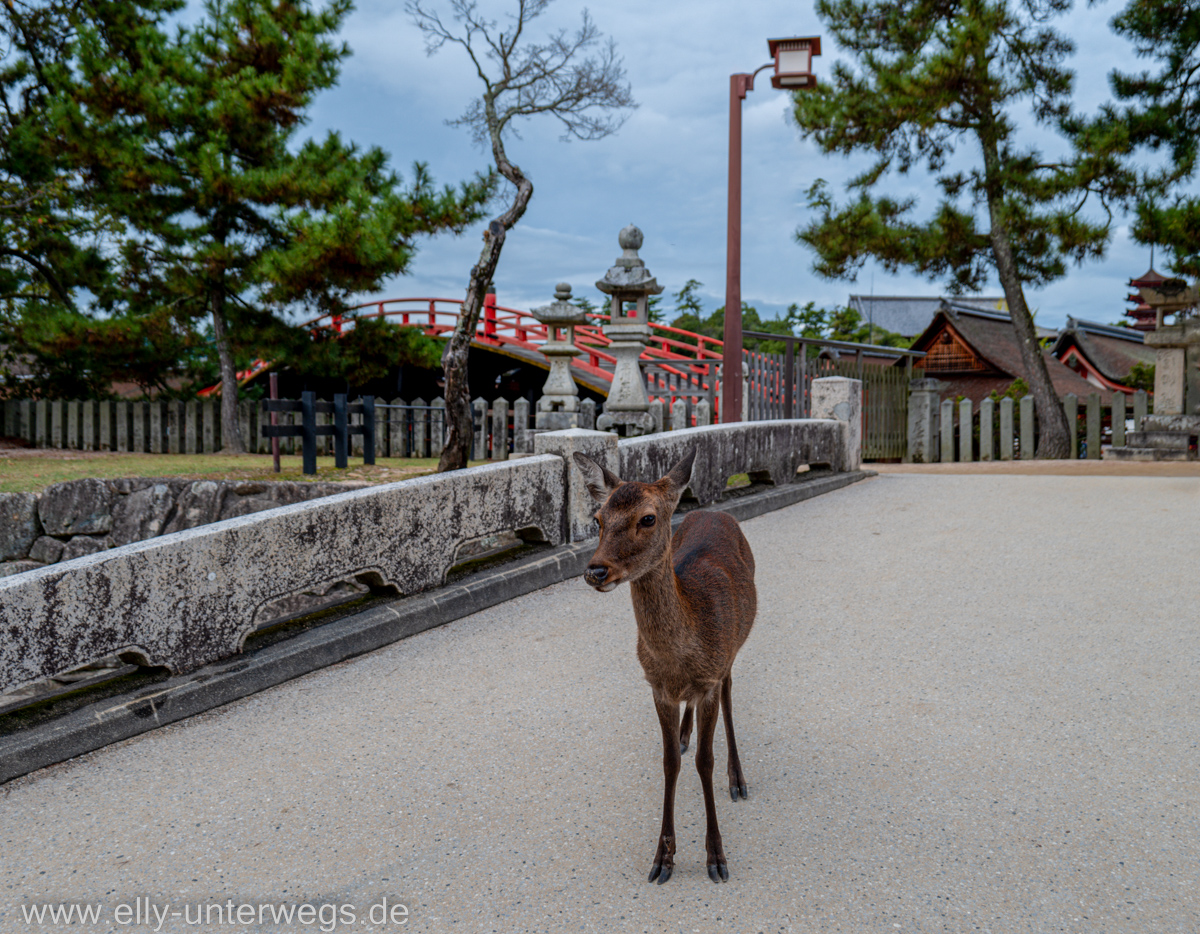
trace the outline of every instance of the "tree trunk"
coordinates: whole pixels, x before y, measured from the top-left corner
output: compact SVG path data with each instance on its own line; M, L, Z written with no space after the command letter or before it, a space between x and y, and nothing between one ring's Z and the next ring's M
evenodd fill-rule
M524 213L532 195L533 186L517 166L508 161L497 131L492 132L493 155L500 173L517 187L511 207L498 218L490 222L484 234L485 243L478 262L472 269L465 299L454 331L443 352L445 414L448 432L438 467L439 472L465 468L468 464L474 431L468 377L468 359L471 341L474 337L488 286L496 270L506 235Z
M209 295L214 334L221 375L221 402L222 452L240 454L245 453L239 428L237 406L238 387L236 369L227 334L227 326L224 313L224 288L218 284Z
M1001 193L989 183L988 200L991 247L1000 281L1003 288L1040 425L1040 436L1036 454L1038 459L1061 459L1069 457L1070 437L1065 413L1053 387L1041 346L1037 339L1035 326L1027 305L1006 227L1000 212ZM989 182L997 177L999 158L994 140L983 139L983 146L986 171ZM1022 458L1028 455L1022 450Z

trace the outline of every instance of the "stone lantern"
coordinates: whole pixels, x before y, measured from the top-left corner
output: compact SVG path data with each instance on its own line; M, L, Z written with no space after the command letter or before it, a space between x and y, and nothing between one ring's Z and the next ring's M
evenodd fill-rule
M550 361L550 370L539 401L535 418L535 430L559 430L579 427L579 396L577 386L570 372L570 360L581 352L574 345L575 325L586 323L586 315L583 309L571 303L571 286L566 283L557 283L554 303L531 310L531 314L547 327L547 339L540 350Z
M599 430L613 429L629 437L654 432L654 421L649 412L649 402L638 361L651 335L648 319L648 300L651 295L660 294L663 290L637 254L643 242L643 233L632 224L620 231L618 240L623 252L606 274L595 286L610 297L610 322L601 329L613 342L606 350L616 357L616 366L603 415L596 421Z

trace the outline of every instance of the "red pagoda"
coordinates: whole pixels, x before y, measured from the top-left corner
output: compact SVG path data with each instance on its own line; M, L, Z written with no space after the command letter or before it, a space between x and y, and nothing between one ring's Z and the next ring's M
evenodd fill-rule
M1144 300L1142 294L1134 292L1128 295L1126 300L1135 303L1136 307L1125 311L1124 315L1133 319L1132 328L1144 332L1154 331L1156 327L1156 310ZM1139 278L1129 280L1128 285L1139 290L1144 288L1158 291L1164 282L1169 281L1151 268Z

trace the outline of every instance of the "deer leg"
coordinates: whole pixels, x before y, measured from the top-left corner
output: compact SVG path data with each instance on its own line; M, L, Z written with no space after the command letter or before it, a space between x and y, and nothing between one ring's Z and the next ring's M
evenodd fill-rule
M693 705L689 702L686 707L683 717L680 732L680 748L681 754L688 750L693 724Z
M715 688L712 692L702 700L699 706L696 763L702 785L707 819L706 848L708 876L715 882L726 881L729 875L718 824L713 790L712 775L714 762L713 741L720 700L720 696Z
M723 712L728 751L728 764L727 769L731 799L736 802L740 794L741 798L748 798L748 788L743 774L739 756L737 750L732 716L731 687L732 675L728 674L722 682L722 699L721 704Z
M679 743L679 712L677 703L667 702L655 697L655 704L659 719L663 740L664 793L662 822L658 846L648 881L653 883L656 879L659 885L666 883L672 875L676 848L674 828L674 800L677 780L682 758Z

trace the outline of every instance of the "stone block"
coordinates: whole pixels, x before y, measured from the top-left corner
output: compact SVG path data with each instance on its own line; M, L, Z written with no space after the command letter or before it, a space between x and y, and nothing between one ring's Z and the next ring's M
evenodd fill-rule
M1168 415L1184 413L1186 378L1185 368L1186 356L1185 349L1181 347L1158 347L1156 351L1154 401L1155 414Z
M115 545L122 545L162 535L175 503L175 497L169 485L164 482L148 485L119 497L113 505L111 535Z
M981 401L980 406L980 460L989 462L995 460L994 435L994 419L995 401L990 396Z
M61 559L64 543L58 539L48 536L40 536L29 549L29 559L42 564L53 564Z
M8 577L20 574L43 567L43 565L31 560L19 560L15 561L0 562L0 578Z
M0 580L5 636L0 642L0 692L7 692L115 653L133 657L145 664L166 666L177 674L238 653L261 608L291 594L353 580L412 594L443 584L461 543L511 529L526 539L561 544L565 465L559 457L535 456L342 493L120 547Z
M1010 396L1000 400L1000 427L999 431L1000 459L1004 461L1013 461L1014 439L1013 401ZM1022 457L1027 456L1022 451Z
M811 386L811 412L813 419L834 419L847 423L849 427L848 456L840 469L847 470L858 470L861 464L862 450L862 381L841 377L825 377L812 380Z
M112 530L112 512L114 489L104 481L89 478L52 485L43 492L38 503L39 518L46 533L52 535L82 535L103 534Z
M566 430L540 433L534 437L535 454L553 454L563 459L566 500L564 537L569 542L598 537L598 527L594 517L596 506L572 457L573 453L581 453L615 473L619 472L618 438L614 433L575 428Z
M110 543L107 537L97 536L79 535L71 538L64 546L59 560L63 562L97 553L108 549Z
M972 462L974 458L973 441L973 406L971 400L965 398L959 402L959 462Z
M42 533L42 525L39 518L38 501L39 497L32 493L0 493L0 561L26 558L29 553L30 548Z

